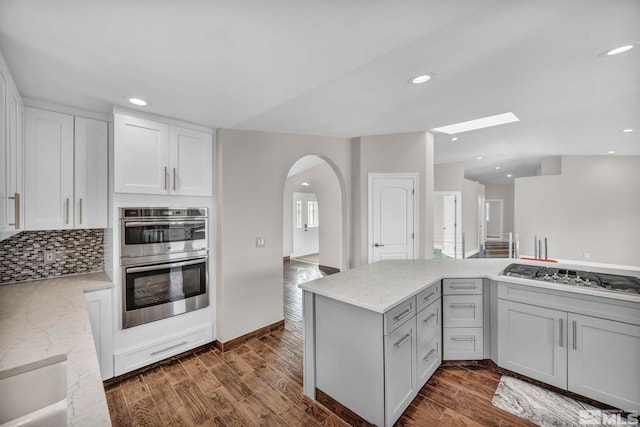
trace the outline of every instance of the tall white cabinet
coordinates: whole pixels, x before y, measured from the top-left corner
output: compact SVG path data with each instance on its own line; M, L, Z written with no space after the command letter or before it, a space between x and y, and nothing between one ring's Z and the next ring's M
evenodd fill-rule
M105 122L82 118L66 114L28 107L26 111L25 168L25 227L30 230L42 230L84 228L106 228L108 211L107 140L108 129Z
M114 114L114 168L115 192L166 195L197 196L212 197L213 175L213 137L212 133L121 114Z
M15 232L23 229L23 151L24 107L20 96L2 57L0 55L0 232Z

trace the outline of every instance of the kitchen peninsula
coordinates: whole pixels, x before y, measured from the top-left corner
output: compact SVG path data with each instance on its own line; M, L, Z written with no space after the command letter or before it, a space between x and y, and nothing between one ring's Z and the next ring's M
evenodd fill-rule
M556 385L623 409L636 410L640 405L640 385L627 383L626 378L640 376L640 294L616 292L499 275L514 260L502 259L485 259L467 260L441 259L437 260L385 261L364 266L299 285L303 291L304 329L304 393L315 400L334 400L371 424L392 426L443 359L443 347L458 345L457 340L473 347L478 359L489 359L512 370L520 361L508 338L530 335L529 330L519 331L514 328L540 328L545 342L515 343L540 349L532 363L547 363L548 354L564 354L564 359L551 361L565 366L552 368L565 376ZM480 322L479 333L467 342L464 336L453 337L442 334L447 318L455 307L463 307ZM599 373L595 384L573 384L575 374L567 370L568 359L578 357L580 361L570 364L582 367L580 373L593 369L590 360L602 356L600 339L606 339L623 349L615 354L607 353L606 366L601 363L595 370ZM616 269L608 267L587 267L602 272L640 277L640 269ZM455 298L466 293L479 295L473 304L454 303L448 293ZM521 311L531 307L528 319L522 324ZM595 329L607 332L607 336L593 335ZM523 374L533 377L523 363ZM534 266L547 263L523 261ZM585 381L591 381L592 376L583 375ZM470 328L458 328L466 333Z

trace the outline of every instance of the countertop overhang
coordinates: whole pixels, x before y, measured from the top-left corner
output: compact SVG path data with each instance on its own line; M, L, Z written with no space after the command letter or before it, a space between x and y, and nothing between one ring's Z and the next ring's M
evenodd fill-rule
M67 367L68 426L110 426L111 424L88 313L84 297L84 292L113 287L105 273L89 273L50 279L0 286L0 372L6 373L19 372L24 365L36 364L41 361L66 355Z
M300 284L300 289L380 313L386 312L405 299L417 294L423 289L444 278L485 278L495 281L506 281L536 287L593 296L615 300L640 303L640 295L627 294L512 277L501 276L500 272L511 263L515 262L536 265L549 265L543 262L509 259L435 259L431 260L412 260L404 261L388 260L366 265L311 281ZM605 271L640 276L639 272L621 268L592 268L591 271ZM576 268L570 264L554 264L559 267Z

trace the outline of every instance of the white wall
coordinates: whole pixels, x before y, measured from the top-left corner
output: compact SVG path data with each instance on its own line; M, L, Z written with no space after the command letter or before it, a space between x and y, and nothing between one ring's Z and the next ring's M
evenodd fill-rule
M503 232L506 240L508 237L508 232L514 232L513 222L514 220L514 184L485 184L485 196L487 200L492 199L496 199L503 200Z
M283 222L283 257L290 256L293 249L293 215L292 200L294 192L315 193L317 198L319 211L319 261L320 265L342 269L342 202L340 196L340 185L334 172L328 164L324 163L303 172L287 178L284 189L283 210L284 215ZM300 186L301 182L308 182L310 186Z
M347 265L349 225L348 221L351 167L351 141L347 139L220 129L218 133L216 196L218 204L217 274L217 339L224 342L279 321L283 319L283 269L282 262L283 240L283 205L286 176L292 165L300 158L306 155L317 155L328 161L337 172L342 194L342 220L343 248L342 265ZM258 235L266 238L266 247L255 248L255 239Z
M562 174L515 179L514 225L520 239L520 250L522 255L533 255L533 235L549 239L549 258L555 258L640 266L640 156L562 156ZM589 253L589 259L584 256L585 252Z
M434 187L435 191L462 191L464 176L464 162L452 162L454 163L434 164Z
M418 258L432 258L433 221L432 202L434 184L433 175L433 135L425 132L391 135L384 135L360 137L353 140L352 166L353 170L353 223L351 267L355 267L368 263L368 173L418 173L418 219L417 223L418 251Z

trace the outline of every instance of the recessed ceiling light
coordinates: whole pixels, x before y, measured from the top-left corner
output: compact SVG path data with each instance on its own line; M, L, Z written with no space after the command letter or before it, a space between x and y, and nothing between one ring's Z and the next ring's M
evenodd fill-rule
M497 167L494 169L498 170L502 167L498 166L495 166Z
M606 54L607 56L611 56L626 52L633 48L635 46L632 44L623 46L607 51Z
M610 150L606 153L611 154L615 154L615 151L614 150Z
M622 132L626 133L630 133L634 131L633 129L629 128L625 129L623 129Z
M149 104L149 102L143 99L133 97L128 99L129 103L130 103L137 106L148 106Z
M451 138L451 141L457 141L458 139L458 137L455 137Z
M307 182L303 182L299 185L305 186L309 186L310 184Z
M478 160L482 160L482 156L478 156L477 159Z
M432 131L440 132L448 134L455 134L480 129L491 127L514 122L519 121L519 119L511 112L500 114L463 122L458 123L432 129Z
M507 177L510 178L512 177L512 174L507 174Z
M410 82L417 85L418 84L426 83L434 77L434 74L423 74L414 77L410 79Z

